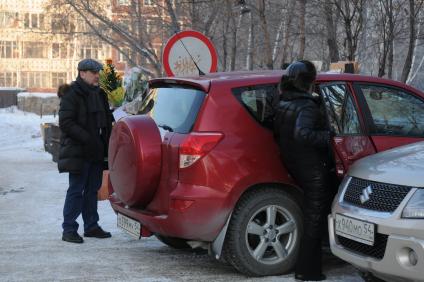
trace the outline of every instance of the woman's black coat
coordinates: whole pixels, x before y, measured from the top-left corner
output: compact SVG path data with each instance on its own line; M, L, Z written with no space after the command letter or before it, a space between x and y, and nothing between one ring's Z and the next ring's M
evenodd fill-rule
M325 214L331 200L329 172L330 159L329 154L330 133L327 129L325 119L316 100L307 92L286 91L283 95L276 113L274 126L277 139L279 143L282 159L287 170L296 181L299 186L304 190L304 233L313 238L320 236L321 229L325 224L326 219Z

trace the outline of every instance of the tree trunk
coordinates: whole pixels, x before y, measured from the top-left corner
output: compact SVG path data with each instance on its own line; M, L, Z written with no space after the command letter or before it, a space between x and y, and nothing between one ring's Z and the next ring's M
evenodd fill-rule
M250 24L249 27L249 33L247 47L246 67L247 70L253 70L253 58L254 50L253 46L254 38L254 27L253 16L251 12L249 15Z
M284 69L285 64L291 63L288 60L288 49L290 41L290 34L291 30L292 16L288 15L286 18L285 28L284 35L284 42L282 48L281 68ZM294 0L289 0L288 7L288 11L292 11L295 9L296 5L296 1Z
M330 63L339 61L340 59L338 47L337 42L337 35L336 26L334 22L333 15L333 8L331 0L327 0L324 5L324 12L326 21L327 37L327 42L329 54L329 57Z
M382 44L381 42L381 44L382 46L383 44L381 53L379 55L379 64L378 73L378 77L383 77L385 74L386 69L387 53L387 49L388 49L387 45L387 41L384 36Z
M264 48L265 46L264 54L265 64L268 69L273 69L272 54L271 44L270 39L270 35L268 29L266 15L265 11L266 5L265 0L258 0L259 2L259 6L258 4L259 10L259 16L262 29L264 38Z
M415 9L414 0L409 0L409 39L408 50L401 76L401 81L405 83L407 79L410 71L411 70L412 60L413 55L415 47L415 40L416 36L415 31L416 33L415 26Z
M393 62L394 58L393 54L394 42L394 17L393 4L393 0L389 0L388 3L388 15L387 13L389 23L388 24L389 31L388 32L388 47L387 64L387 68L388 78L392 80L393 72Z
M236 67L237 51L237 43L238 45L237 38L238 31L240 28L242 18L242 14L238 15L238 16L236 24L234 20L233 19L232 45L231 59L230 66L230 70L233 71L234 71Z
M272 58L273 64L275 63L278 53L280 43L283 31L285 19L282 16L280 22L279 26L275 39L273 46L274 46L273 49ZM283 16L283 11L281 13Z
M302 0L298 2L300 2L300 6L299 11L300 11L299 18L300 23L299 24L299 41L300 39L299 46L299 50L298 59L301 60L304 58L305 48L305 40L306 42L305 33L305 24L306 4L306 0Z
M351 61L355 60L356 51L358 42L359 36L362 30L363 22L362 13L364 6L365 0L343 0L343 4L335 0L334 4L342 16L344 25L345 33L345 47L347 51L347 60Z
M227 38L226 34L228 33L229 21L229 17L226 17L225 21L223 22L224 28L223 26L224 31L223 38L223 71L226 71L227 69L227 62L228 52L227 47L228 49L227 42Z
M417 58L415 51L414 54L412 58L411 69L410 74L409 72L408 78L406 82L408 84L413 81L417 74L419 73L424 62L424 56L421 58L419 63L415 70L414 69L415 62ZM418 23L416 40L415 45L416 47L419 43L417 39L422 38L422 22ZM422 10L420 9L418 12L418 18L421 18L421 14Z

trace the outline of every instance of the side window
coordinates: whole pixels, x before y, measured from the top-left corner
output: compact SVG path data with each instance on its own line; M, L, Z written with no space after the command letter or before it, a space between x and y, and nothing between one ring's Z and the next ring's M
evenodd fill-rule
M373 124L372 129L373 134L404 136L411 136L424 137L424 102L412 94L403 91L399 89L388 87L372 85L359 85L370 111Z
M345 135L350 135L357 134L361 133L359 120L356 108L355 108L353 100L347 89L346 84L332 84L330 85L323 85L320 87L322 96L325 103L326 110L330 125L334 131L338 134Z
M269 128L273 128L273 102L276 97L277 93L277 85L262 85L246 87L238 88L233 89L232 91L235 96L253 117L260 123L264 126Z

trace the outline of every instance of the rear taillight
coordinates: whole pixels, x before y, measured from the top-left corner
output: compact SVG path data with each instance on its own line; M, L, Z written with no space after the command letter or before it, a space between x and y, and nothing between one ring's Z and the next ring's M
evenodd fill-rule
M223 137L223 133L209 133L204 132L200 133L193 133L189 134L186 138L181 144L179 148L179 159L180 157L179 166L181 168L185 168L190 166L204 156L214 148L219 142Z

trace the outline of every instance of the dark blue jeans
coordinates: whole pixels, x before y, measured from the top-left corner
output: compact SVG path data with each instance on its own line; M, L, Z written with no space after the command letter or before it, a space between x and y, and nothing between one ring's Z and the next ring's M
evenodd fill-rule
M99 218L97 210L97 193L102 184L103 163L85 162L80 174L69 173L69 187L67 191L63 212L64 221L62 225L64 233L73 232L77 232L79 224L75 221L81 213L84 224L84 232L89 231L97 227Z

